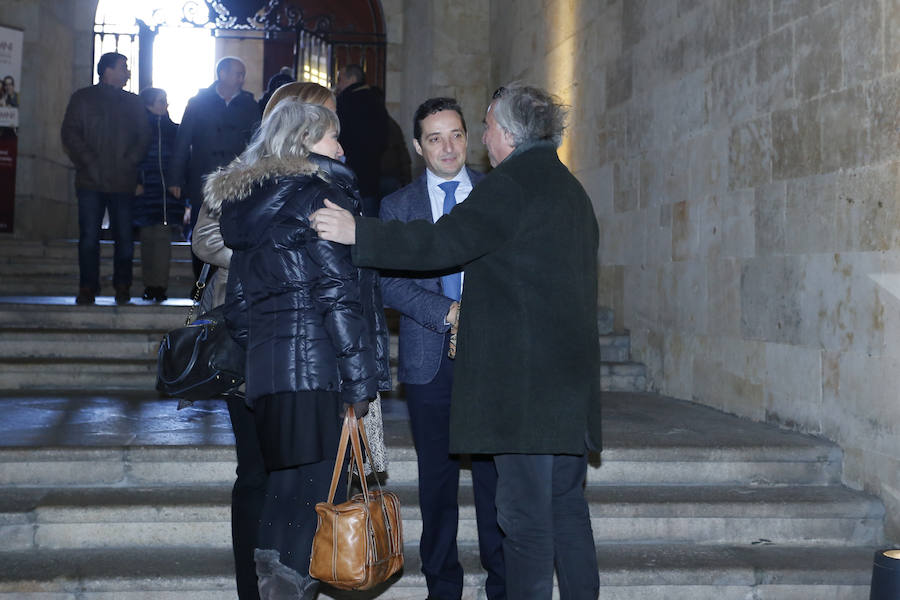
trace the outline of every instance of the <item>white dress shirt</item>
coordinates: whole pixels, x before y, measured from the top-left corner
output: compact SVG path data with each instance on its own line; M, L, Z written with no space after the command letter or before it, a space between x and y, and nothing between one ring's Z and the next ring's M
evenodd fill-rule
M445 194L439 185L448 181L433 174L430 170L426 169L427 185L431 206L433 221L436 222L444 214L443 210ZM451 179L460 183L455 190L455 199L457 204L461 203L467 198L473 187L465 167L463 167L459 173Z
M467 197L473 188L465 166L450 180L446 180L439 177L426 168L427 186L433 219L435 223L444 213L444 205L445 191L438 186L446 181L455 181L460 182L455 191L455 198L456 204L463 202ZM461 272L460 293L464 286L465 273Z

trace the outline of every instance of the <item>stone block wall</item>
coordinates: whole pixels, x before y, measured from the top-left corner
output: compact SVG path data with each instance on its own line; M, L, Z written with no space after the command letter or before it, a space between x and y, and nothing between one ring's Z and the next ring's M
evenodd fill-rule
M397 78L402 81L403 98L397 112L391 112L401 126L408 139L412 140L412 119L417 106L430 97L443 96L456 97L463 109L468 130L468 165L483 172L489 168L486 153L480 141L482 131L481 122L492 91L489 27L490 0L419 0L415 1L405 0L403 14L403 46L397 57L403 61ZM424 170L424 164L410 145L414 176ZM384 1L385 10L391 2ZM392 41L389 34L389 50Z
M845 449L845 483L877 493L888 506L888 536L900 541L900 141L900 3L887 0L491 0L492 79L497 83L520 78L547 87L571 104L571 129L560 154L590 192L601 227L601 302L617 311L617 328L631 330L635 357L648 365L656 389L665 394L690 399L754 419L769 421L831 438Z
M52 0L2 0L2 24L24 29L24 43L22 79L18 84L21 102L18 135L18 161L16 177L15 237L35 239L54 239L77 236L77 209L74 197L74 176L60 140L60 126L70 94L77 88L91 83L92 72L90 43L97 0L73 0L65 3Z

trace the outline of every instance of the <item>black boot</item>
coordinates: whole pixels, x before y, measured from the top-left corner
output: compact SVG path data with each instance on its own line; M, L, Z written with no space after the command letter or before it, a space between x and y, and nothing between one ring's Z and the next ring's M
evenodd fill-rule
M130 293L130 286L126 285L115 285L115 300L116 304L123 305L129 303L131 298Z

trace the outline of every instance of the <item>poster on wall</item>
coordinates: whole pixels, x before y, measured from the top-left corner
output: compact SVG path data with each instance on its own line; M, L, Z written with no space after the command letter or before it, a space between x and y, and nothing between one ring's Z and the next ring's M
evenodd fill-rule
M22 49L24 34L22 30L14 29L0 25L0 79L0 122L0 127L18 127L19 94L22 59Z
M15 197L15 182L17 155L17 129L19 125L19 92L24 34L22 30L0 25L0 233L11 233L13 228Z

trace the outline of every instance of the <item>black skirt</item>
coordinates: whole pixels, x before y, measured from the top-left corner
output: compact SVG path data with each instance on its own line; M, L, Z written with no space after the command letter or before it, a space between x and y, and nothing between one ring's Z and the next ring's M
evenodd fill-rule
M318 462L329 456L334 456L339 440L343 414L340 397L337 392L315 391L301 391L263 396L255 401L253 409L258 437L266 469L270 471Z

